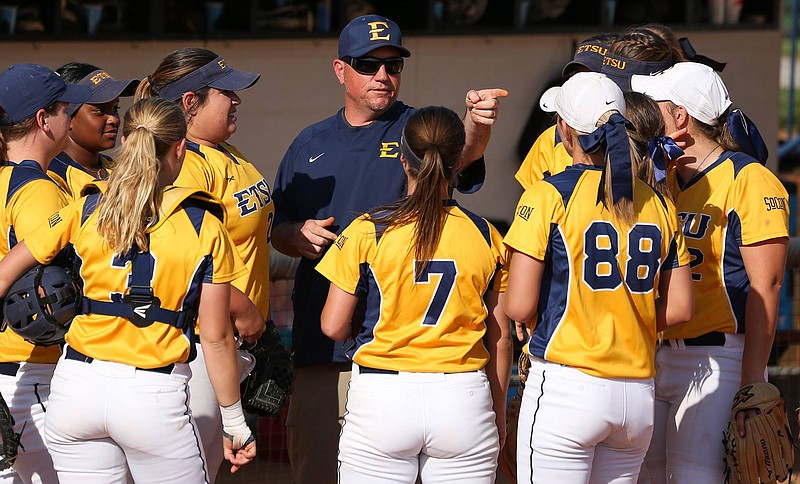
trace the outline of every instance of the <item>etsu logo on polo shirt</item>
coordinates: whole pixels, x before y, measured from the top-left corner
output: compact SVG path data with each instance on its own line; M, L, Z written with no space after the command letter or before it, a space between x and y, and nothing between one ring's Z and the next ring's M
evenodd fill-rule
M389 41L390 39L390 34L379 35L388 29L389 27L388 23L381 21L376 21L367 23L370 27L369 34L370 32L370 41L382 40Z
M109 79L112 77L106 72L101 72L92 76L90 79L91 82L96 85L100 83L100 82L105 79Z
M399 155L399 142L382 142L381 145L379 157L384 158L397 158Z
M627 61L622 60L609 57L604 57L603 61L603 65L612 67L621 70L626 70Z

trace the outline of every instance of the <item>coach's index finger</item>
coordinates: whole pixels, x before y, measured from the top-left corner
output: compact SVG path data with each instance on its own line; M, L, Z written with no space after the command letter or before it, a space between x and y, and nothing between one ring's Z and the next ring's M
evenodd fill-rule
M468 91L466 98L466 102L469 107L473 104L485 100L507 97L510 93L506 90L501 88L487 88L489 89L473 90Z

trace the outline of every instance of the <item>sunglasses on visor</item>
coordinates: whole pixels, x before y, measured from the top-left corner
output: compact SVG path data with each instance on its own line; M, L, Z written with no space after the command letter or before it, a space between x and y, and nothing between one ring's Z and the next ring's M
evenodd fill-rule
M347 63L355 70L361 74L368 75L375 75L383 64L386 68L387 74L398 74L403 70L404 60L402 57L393 57L384 59L369 57L356 57L345 56L341 60Z

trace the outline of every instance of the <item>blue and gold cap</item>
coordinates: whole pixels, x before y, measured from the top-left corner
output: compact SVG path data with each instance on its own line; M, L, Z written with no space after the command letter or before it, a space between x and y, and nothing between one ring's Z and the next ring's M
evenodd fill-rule
M13 124L33 116L39 109L43 109L58 101L69 103L81 103L86 101L91 94L89 86L67 85L57 73L46 67L36 64L27 63L13 65L0 74L0 106L6 114L0 121L4 124Z
M397 48L402 57L410 57L412 53L402 45L402 37L400 29L396 23L384 17L372 14L355 18L346 25L339 36L338 53L340 59L347 56L356 58L361 57L378 48L387 46Z
M221 56L216 59L160 89L157 94L160 98L175 102L181 98L184 93L201 89L205 87L210 87L226 91L237 91L251 87L259 80L260 74L236 70L229 65Z
M135 79L123 80L119 80L115 79L104 70L99 69L92 72L79 81L77 84L89 86L91 93L90 97L84 102L91 104L102 104L110 102L120 97L129 97L134 95L140 81ZM68 113L72 116L80 107L84 103L70 103L68 109Z

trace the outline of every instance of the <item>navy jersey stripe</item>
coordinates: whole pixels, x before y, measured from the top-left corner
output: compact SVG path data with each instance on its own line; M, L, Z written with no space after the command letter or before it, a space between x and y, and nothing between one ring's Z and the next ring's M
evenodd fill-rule
M9 249L11 249L18 243L14 228L15 227L11 226L9 228L8 235Z
M555 130L554 143L554 148L557 144L561 143L561 138L558 129Z
M481 217L469 211L464 208L459 206L462 212L470 218L470 219L480 231L489 247L491 248L491 237L489 225L487 221Z
M81 225L83 225L91 214L96 210L101 194L99 193L94 193L86 197L84 204L82 208Z
M572 195L579 180L583 174L584 170L589 169L594 169L593 166L580 164L569 167L563 172L545 179L545 181L553 185L558 191L562 197L562 199L565 209Z
M741 170L748 165L753 163L762 164L757 160L746 153L736 152L726 152L722 155L728 155L728 158L733 162L734 168L734 178L736 178Z
M380 318L380 311L382 300L380 289L368 263L365 262L360 264L360 278L357 287L356 294L362 298L366 297L366 303L363 322L359 333L356 337L355 345L347 351L347 355L352 359L356 351L362 346L374 340L374 330Z
M724 253L722 260L722 266L726 293L731 306L736 323L736 333L745 333L745 311L746 301L750 288L750 283L744 265L740 249L742 241L741 236L741 222L737 213L732 209L728 215L728 224L725 232Z
M188 289L182 303L180 310L191 312L197 314L199 307L202 283L213 283L213 260L211 255L206 255L198 265L190 281ZM197 355L195 344L197 338L195 330L196 319L192 324L188 324L182 328L183 334L189 339L190 345L190 353L187 362L193 361Z
M549 343L559 324L564 317L567 305L570 283L570 278L572 273L566 243L559 229L557 224L551 224L551 232L545 257L545 266L537 309L538 319L529 343L529 352L538 357L545 359L545 352Z
M63 180L67 181L67 170L71 163L69 162L75 163L66 153L62 152L53 159L48 167L48 171L52 172L59 176Z
M197 154L205 160L206 156L202 153L198 144L188 140L186 142L186 149L193 152Z
M195 200L190 201L186 199L181 205L192 224L198 236L199 236L206 211L203 207L197 204Z
M673 237L669 247L668 252L663 261L661 267L661 271L670 270L679 267L679 261L677 251L677 243L675 238Z
M39 164L34 161L27 160L15 165L13 164L7 166L5 169L11 168L13 170L10 177L6 201L6 207L14 194L26 184L35 180L46 180L52 183L52 181L44 172Z

